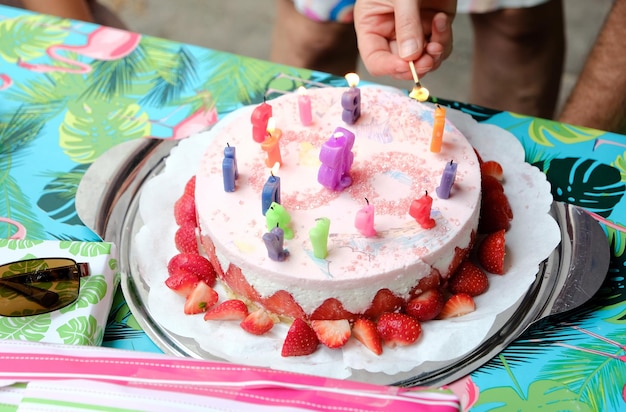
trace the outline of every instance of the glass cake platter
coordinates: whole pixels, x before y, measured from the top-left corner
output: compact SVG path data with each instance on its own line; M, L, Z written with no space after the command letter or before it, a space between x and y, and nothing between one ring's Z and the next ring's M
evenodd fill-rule
M608 270L609 250L606 235L598 224L586 213L575 206L554 202L550 212L558 224L561 232L561 241L551 254L540 264L536 278L522 298L501 315L502 321L495 324L480 345L460 358L447 362L439 362L413 375L383 383L405 386L443 385L466 375L485 363L502 350L536 321L547 316L572 310L587 301L600 287ZM160 325L147 304L149 288L140 275L132 245L134 237L143 224L138 212L139 200L143 185L165 168L165 160L177 141L147 139L126 142L111 149L99 158L87 171L77 191L76 208L84 223L107 241L113 242L118 246L122 290L131 311L148 336L167 354L214 360L222 360L205 351L194 339L176 335Z

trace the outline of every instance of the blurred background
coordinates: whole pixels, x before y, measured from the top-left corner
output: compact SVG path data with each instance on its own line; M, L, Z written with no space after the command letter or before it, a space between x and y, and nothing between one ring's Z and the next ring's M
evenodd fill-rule
M274 4L272 0L178 0L174 2L170 0L99 0L116 12L131 30L145 34L174 40L251 57L267 60L269 55L272 28L274 19ZM575 82L579 73L613 0L565 0L564 4L566 17L567 45L565 72L562 82L560 104L564 102ZM467 15L458 14L453 25L455 39L453 53L440 69L422 79L422 84L429 88L434 95L463 102L467 100L467 95L472 55L472 31ZM405 89L411 88L412 84L387 78L372 78L362 67L358 74L364 79Z

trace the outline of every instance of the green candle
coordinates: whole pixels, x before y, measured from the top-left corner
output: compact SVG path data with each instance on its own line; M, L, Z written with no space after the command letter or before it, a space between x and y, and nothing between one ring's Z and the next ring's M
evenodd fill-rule
M313 249L313 253L315 257L321 259L325 259L328 253L327 245L328 241L330 223L330 219L324 217L322 218L316 219L316 223L314 227L310 229L309 234L310 239Z
M294 235L293 230L289 226L291 221L291 217L284 207L278 203L272 202L265 215L266 219L267 230L270 231L275 228L278 227L284 231L284 239L292 239Z

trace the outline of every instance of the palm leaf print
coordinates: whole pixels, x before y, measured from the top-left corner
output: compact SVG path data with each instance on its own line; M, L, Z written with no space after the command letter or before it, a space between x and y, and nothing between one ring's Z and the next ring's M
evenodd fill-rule
M51 45L62 43L69 33L70 21L50 16L38 15L26 15L11 19L7 19L0 21L0 38L4 39L0 44L0 57L9 62L14 63L20 60L27 61L37 58L45 54L45 50Z
M537 118L533 118L528 131L530 138L534 141L543 146L556 146L551 140L555 140L562 143L569 144L592 140L596 139L600 135L605 133L594 129L568 125L545 119ZM514 117L519 117L519 115L514 115Z
M178 51L170 53L169 57L165 66L159 65L157 71L158 75L153 81L153 88L142 98L141 102L160 107L164 107L170 105L178 100L184 92L191 91L193 86L198 78L196 70L197 61L193 55L184 47L180 47ZM160 55L164 57L167 56L163 51ZM163 70L164 66L167 70Z
M99 326L96 318L90 315L72 318L65 324L57 328L57 332L65 344L98 345L101 341L104 331L104 327Z
M39 198L36 205L53 219L71 225L84 225L78 216L75 207L75 198L79 183L89 165L78 165L68 172L51 173L52 180L44 186L43 193Z
M35 316L17 317L0 317L0 339L39 341L44 339L45 335L49 328L51 323L51 318L49 313Z
M626 189L621 177L621 171L614 167L590 159L568 158L558 158L548 161L535 163L535 165L544 171L552 186L552 193L555 201L562 201L583 207L603 217L608 217L617 203L621 200Z

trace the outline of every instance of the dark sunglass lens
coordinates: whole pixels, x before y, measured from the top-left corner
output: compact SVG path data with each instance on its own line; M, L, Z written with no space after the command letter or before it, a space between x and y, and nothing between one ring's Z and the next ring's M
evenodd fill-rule
M54 311L70 304L76 300L78 296L80 283L80 274L76 262L71 259L63 258L46 258L20 261L0 266L0 316L29 316Z

